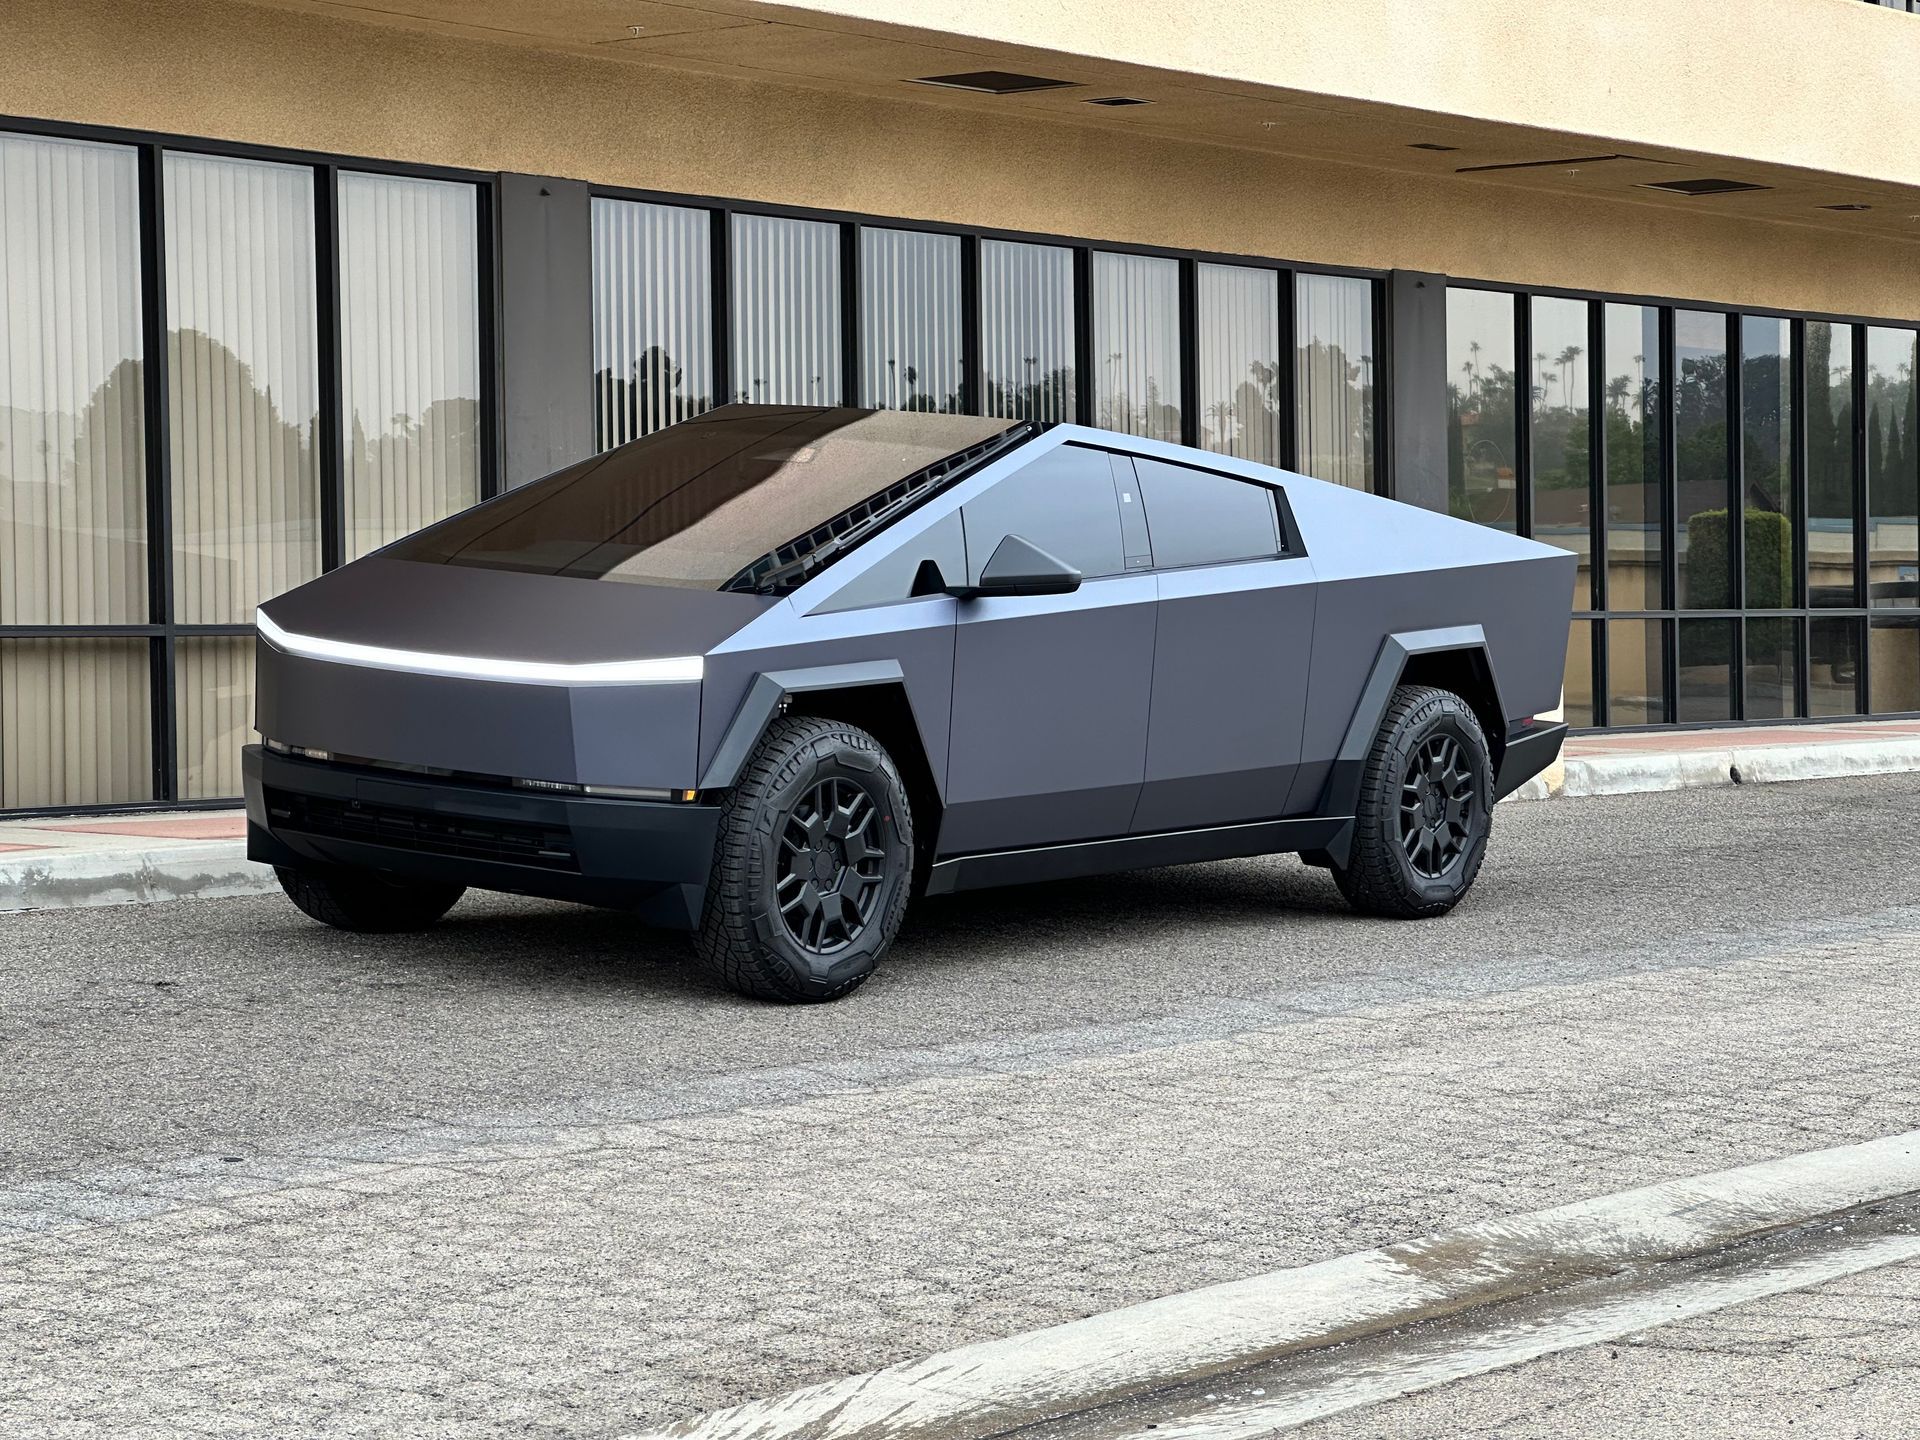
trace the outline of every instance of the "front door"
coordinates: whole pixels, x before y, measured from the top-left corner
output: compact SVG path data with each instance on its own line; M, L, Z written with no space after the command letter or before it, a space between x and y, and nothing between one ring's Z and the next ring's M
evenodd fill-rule
M1106 452L1063 444L1010 475L963 509L970 584L1006 534L1017 534L1082 571L1080 590L1066 595L964 599L958 607L947 801L939 848L946 856L1125 835L1144 780L1154 650L1156 586L1153 575L1128 571L1128 559L1144 568L1145 554L1129 557L1121 506L1138 504L1137 495L1118 487Z

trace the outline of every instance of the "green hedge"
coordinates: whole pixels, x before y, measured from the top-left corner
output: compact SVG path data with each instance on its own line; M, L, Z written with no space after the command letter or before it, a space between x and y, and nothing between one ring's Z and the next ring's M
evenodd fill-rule
M1749 508L1744 513L1744 535L1747 581L1745 607L1751 609L1789 609L1793 603L1793 556L1791 522L1779 512ZM1728 510L1699 511L1687 521L1686 608L1738 609L1738 590L1728 562Z

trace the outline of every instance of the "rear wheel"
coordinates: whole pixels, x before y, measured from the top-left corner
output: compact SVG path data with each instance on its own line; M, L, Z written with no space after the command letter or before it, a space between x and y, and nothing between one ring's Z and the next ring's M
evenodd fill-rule
M1363 775L1348 865L1330 867L1341 892L1358 911L1397 918L1421 918L1445 914L1468 892L1480 868L1491 829L1491 762L1483 731L1469 704L1455 693L1431 687L1401 686L1396 690L1370 752Z
M409 881L371 870L329 867L306 869L275 866L276 875L287 897L307 916L338 929L362 933L401 933L422 930L438 921L464 893L464 885Z
M911 815L903 783L893 761L872 734L843 722L813 717L788 717L771 726L723 807L697 951L710 971L726 986L748 996L791 1003L833 1000L862 984L891 945L905 911L913 876L914 847Z

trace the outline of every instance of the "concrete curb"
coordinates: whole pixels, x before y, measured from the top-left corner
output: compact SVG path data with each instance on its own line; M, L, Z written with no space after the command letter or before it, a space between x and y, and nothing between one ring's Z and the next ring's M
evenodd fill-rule
M1567 758L1518 789L1509 799L1525 800L1630 794L1740 784L1761 784L1879 774L1920 772L1920 737L1894 740L1835 743L1813 746L1735 746L1662 753L1622 753Z
M11 858L0 854L0 912L87 907L183 899L209 899L265 893L278 887L271 867L247 860L244 840L186 842L177 844L149 843L136 850L108 849L45 853Z
M650 1433L643 1440L976 1440L1188 1382L1487 1304L1557 1290L1575 1281L1684 1258L1866 1203L1920 1190L1920 1131L1666 1183L1525 1215L1491 1220L1430 1237L1181 1294L724 1409Z

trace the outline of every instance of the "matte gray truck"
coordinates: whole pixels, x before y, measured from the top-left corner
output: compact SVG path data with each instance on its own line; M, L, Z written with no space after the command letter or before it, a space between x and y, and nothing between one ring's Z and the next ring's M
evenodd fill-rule
M1493 803L1554 760L1565 726L1541 718L1559 705L1576 559L1565 551L1250 462L1084 427L912 412L736 405L709 412L490 500L269 602L259 612L257 726L265 741L245 752L249 847L308 916L354 931L405 931L433 924L469 886L619 908L696 935L698 954L724 984L784 1002L832 999L860 985L892 943L911 896L1238 856L1299 851L1361 911L1398 918L1440 915L1465 896L1483 860Z

